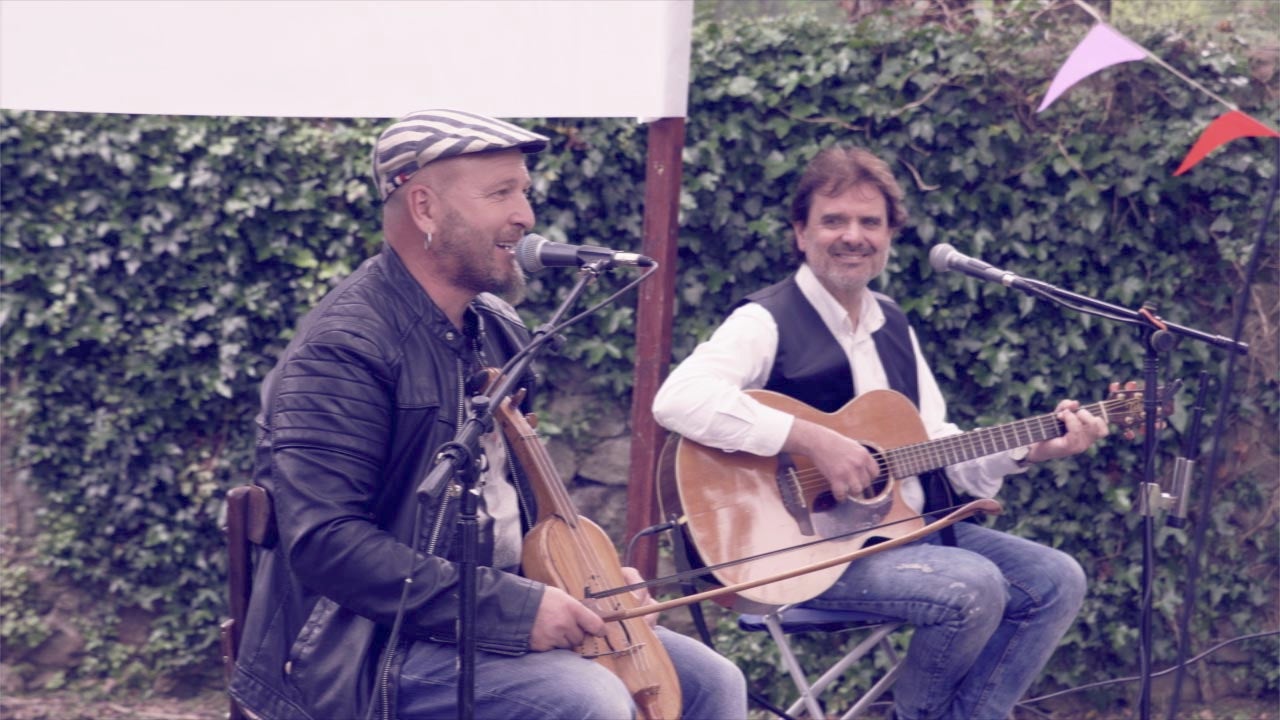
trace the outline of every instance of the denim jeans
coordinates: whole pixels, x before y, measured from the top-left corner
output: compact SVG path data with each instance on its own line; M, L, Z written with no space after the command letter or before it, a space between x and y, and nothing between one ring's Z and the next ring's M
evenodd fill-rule
M1000 720L1009 717L1012 709L1039 674L1080 609L1086 589L1085 575L1077 562L1063 552L968 522L956 524L956 547L944 546L937 532L923 541L855 560L832 588L804 605L816 608L850 610L904 620L915 628L903 670L892 689L897 717L909 720L959 719Z
M575 719L628 720L636 715L634 706L622 681L601 665L566 649L513 656L476 652L474 714L477 720L567 720ZM684 720L726 720L746 717L746 681L736 666L700 642L658 626L655 631L668 652L680 680ZM457 646L418 641L411 646L400 677L398 717L402 720L431 720L457 717Z

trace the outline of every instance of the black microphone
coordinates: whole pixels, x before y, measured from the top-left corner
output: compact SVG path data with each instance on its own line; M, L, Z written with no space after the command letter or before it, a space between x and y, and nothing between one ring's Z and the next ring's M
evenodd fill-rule
M934 246L930 252L929 259L931 267L937 272L957 271L976 278L1000 283L1009 288L1025 285L1024 279L1011 272L999 269L981 260L967 256L954 249L951 245L945 243Z
M1170 527L1179 528L1185 527L1191 486L1199 453L1199 443L1202 418L1205 408L1205 401L1209 384L1209 373L1203 370L1200 375L1200 384L1183 444L1182 456L1176 458L1170 481L1170 495L1173 505L1165 523Z
M582 245L574 245L550 241L538 234L527 234L516 244L515 251L517 264L527 273L537 272L547 267L577 267L600 261L606 261L609 266L651 266L655 264L655 260L640 254L616 251L605 247Z

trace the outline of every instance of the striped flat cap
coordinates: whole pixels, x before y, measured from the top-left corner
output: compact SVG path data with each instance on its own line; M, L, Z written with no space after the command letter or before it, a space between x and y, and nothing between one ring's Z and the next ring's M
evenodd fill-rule
M373 180L383 201L418 170L433 161L458 155L508 149L518 149L526 153L539 152L547 146L548 138L504 121L479 115L454 110L422 110L401 117L383 131L374 148L372 162Z

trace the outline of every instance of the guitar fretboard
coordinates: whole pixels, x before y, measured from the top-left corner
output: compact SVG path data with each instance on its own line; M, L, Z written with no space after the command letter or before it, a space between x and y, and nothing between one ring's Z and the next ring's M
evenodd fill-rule
M878 459L894 478L902 478L1062 436L1067 432L1065 426L1053 413L1014 422L896 448L882 453ZM1131 405L1131 401L1121 399L1100 402L1082 407L1109 423L1113 415Z

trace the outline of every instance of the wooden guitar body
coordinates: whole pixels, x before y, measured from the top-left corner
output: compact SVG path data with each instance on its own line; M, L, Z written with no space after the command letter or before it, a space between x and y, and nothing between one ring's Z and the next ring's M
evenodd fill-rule
M887 473L877 480L870 496L835 504L824 479L820 478L807 457L798 455L767 457L720 451L681 437L674 459L675 494L666 489L661 495L664 515L680 515L703 563L710 566L790 548L796 549L712 571L716 580L727 586L771 576L860 548L874 538L892 539L923 528L925 522L900 499L900 480ZM747 393L764 404L837 431L866 445L873 453L928 440L927 434L913 403L894 391L867 392L834 413L824 413L786 396L768 391L752 390ZM833 585L848 565L844 564L738 593L730 604L735 610L752 611L811 599ZM866 527L867 532L798 549L818 539L852 533Z
M901 500L900 480L933 470L1062 436L1067 427L1054 413L930 440L914 404L897 392L882 389L864 393L834 413L825 413L786 396L769 391L751 390L745 392L765 405L834 430L864 445L882 470L864 496L836 504L826 483L807 457L798 455L769 457L720 451L681 437L673 450L664 448L658 475L658 498L664 519L676 519L694 548L677 561L707 568L726 591L715 600L740 611L755 612L816 597L835 583L847 566L845 555L863 556L880 548L860 549L874 541L885 540L885 547L909 543L908 534L926 535L956 518L956 512L929 526ZM1108 400L1083 407L1106 422L1126 428L1140 426L1145 418L1142 393L1130 382L1122 388L1114 383ZM998 504L990 500L967 503L965 512L999 512ZM793 570L818 565L830 566L800 575ZM726 588L752 583L754 587L730 590ZM794 576L780 582L769 579L789 574Z

